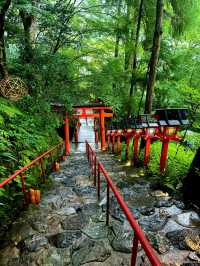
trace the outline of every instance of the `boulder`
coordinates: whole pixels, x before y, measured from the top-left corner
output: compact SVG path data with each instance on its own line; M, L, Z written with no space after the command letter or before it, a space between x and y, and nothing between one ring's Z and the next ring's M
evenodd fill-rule
M48 245L48 240L45 236L41 235L34 235L32 236L31 236L24 240L23 243L24 249L30 252L34 252L39 250L43 247Z
M92 262L104 262L111 255L111 251L110 248L108 248L104 241L95 241L91 239L87 238L83 238L82 241L81 241L73 247L72 254L72 260L73 266L77 266Z
M174 231L173 231L166 234L172 244L176 247L180 249L183 249L195 251L199 253L200 255L200 231L187 229L182 230Z
M72 245L73 243L76 239L81 237L81 232L79 231L64 231L64 232L54 235L52 235L48 237L50 244L58 248L66 248Z

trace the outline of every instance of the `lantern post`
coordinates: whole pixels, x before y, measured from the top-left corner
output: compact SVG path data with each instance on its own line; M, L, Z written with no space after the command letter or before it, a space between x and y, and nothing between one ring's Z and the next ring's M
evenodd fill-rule
M166 168L168 152L168 148L170 141L180 142L181 138L177 136L177 134L181 126L188 126L191 124L188 118L188 110L185 108L169 108L167 109L156 109L155 116L158 121L160 126L159 129L159 133L160 139L162 143L162 149L160 159L160 172L163 174L165 172Z
M126 160L128 160L129 152L130 140L133 135L133 130L131 129L127 129L124 134L125 134L126 140Z
M145 146L144 159L144 166L147 166L149 162L150 156L150 150L151 144L151 140L156 140L160 137L157 136L157 128L153 127L155 128L151 127L153 128L147 128L145 129L145 133L144 138L146 142Z
M167 159L168 149L169 144L169 140L163 140L162 147L161 155L160 160L160 172L163 173L165 172Z
M162 128L161 126L161 135L162 147L160 159L160 172L163 173L165 172L166 168L167 159L168 153L168 149L170 141L174 141L178 142L182 139L177 136L177 133L179 129L178 125L177 127L166 127Z
M142 134L142 130L141 128L137 128L135 129L134 138L134 144L133 159L133 163L136 163L138 161L139 147L139 140Z
M119 153L121 149L121 140L122 130L117 130L117 153Z
M110 143L111 135L111 130L107 130L107 150L109 150Z
M115 150L115 130L113 130L111 134L112 146L112 151L114 154Z

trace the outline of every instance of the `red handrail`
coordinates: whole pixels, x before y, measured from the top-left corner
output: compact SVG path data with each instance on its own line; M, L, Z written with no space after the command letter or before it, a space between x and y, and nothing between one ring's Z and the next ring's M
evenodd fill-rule
M162 265L160 261L156 255L154 250L145 236L142 230L131 212L124 201L117 188L114 184L111 178L108 173L105 169L102 163L97 161L96 154L86 140L86 151L88 159L89 162L92 168L92 172L94 174L95 186L96 184L96 174L95 172L97 167L93 165L96 164L98 165L98 185L97 187L98 199L100 199L100 173L102 173L106 179L107 185L107 208L106 223L108 226L109 222L109 189L111 188L116 198L132 228L134 230L134 234L133 245L132 251L131 266L133 266L136 264L136 260L138 249L138 243L140 242L141 245L150 261L152 265L156 266L160 266ZM95 171L93 171L94 168Z
M4 186L14 179L18 176L21 176L22 173L33 165L37 163L37 162L42 160L42 159L48 155L57 148L63 145L63 142L60 143L56 145L52 148L41 155L39 156L35 159L29 163L18 170L13 174L0 183L0 188L4 188L2 187Z

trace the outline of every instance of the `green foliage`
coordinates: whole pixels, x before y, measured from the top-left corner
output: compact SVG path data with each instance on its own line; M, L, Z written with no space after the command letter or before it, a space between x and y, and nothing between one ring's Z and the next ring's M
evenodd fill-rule
M160 142L156 142L151 145L151 157L150 162L148 166L148 175L159 183L164 188L174 192L178 190L182 187L182 182L184 178L185 178L187 174L195 153L188 148L181 146L178 147L179 144L174 143L170 143L169 147L168 156L168 160L165 174L161 176L159 169L159 162L161 151L162 145Z
M0 115L2 116L3 122L0 126L0 182L6 178L16 170L25 165L52 146L60 141L55 129L60 125L62 120L51 111L49 104L40 98L36 99L29 96L18 103L14 104L4 99L0 98ZM23 196L21 192L21 182L19 176L13 181L6 186L6 189L0 189L0 215L2 223L10 219L10 215L11 213L14 217L22 206L23 200ZM26 185L28 189L31 186L36 186L40 183L38 179L41 171L40 166L36 165L26 172ZM45 162L46 167L51 163L47 158ZM55 153L53 158L57 157Z

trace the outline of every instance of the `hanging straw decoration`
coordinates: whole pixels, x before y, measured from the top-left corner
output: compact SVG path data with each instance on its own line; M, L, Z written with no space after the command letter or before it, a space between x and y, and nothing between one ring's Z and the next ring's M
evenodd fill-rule
M24 96L28 94L28 90L26 85L23 81L23 80L18 77L13 77L10 76L3 79L0 81L0 91L1 95L13 101L17 101L23 97Z

